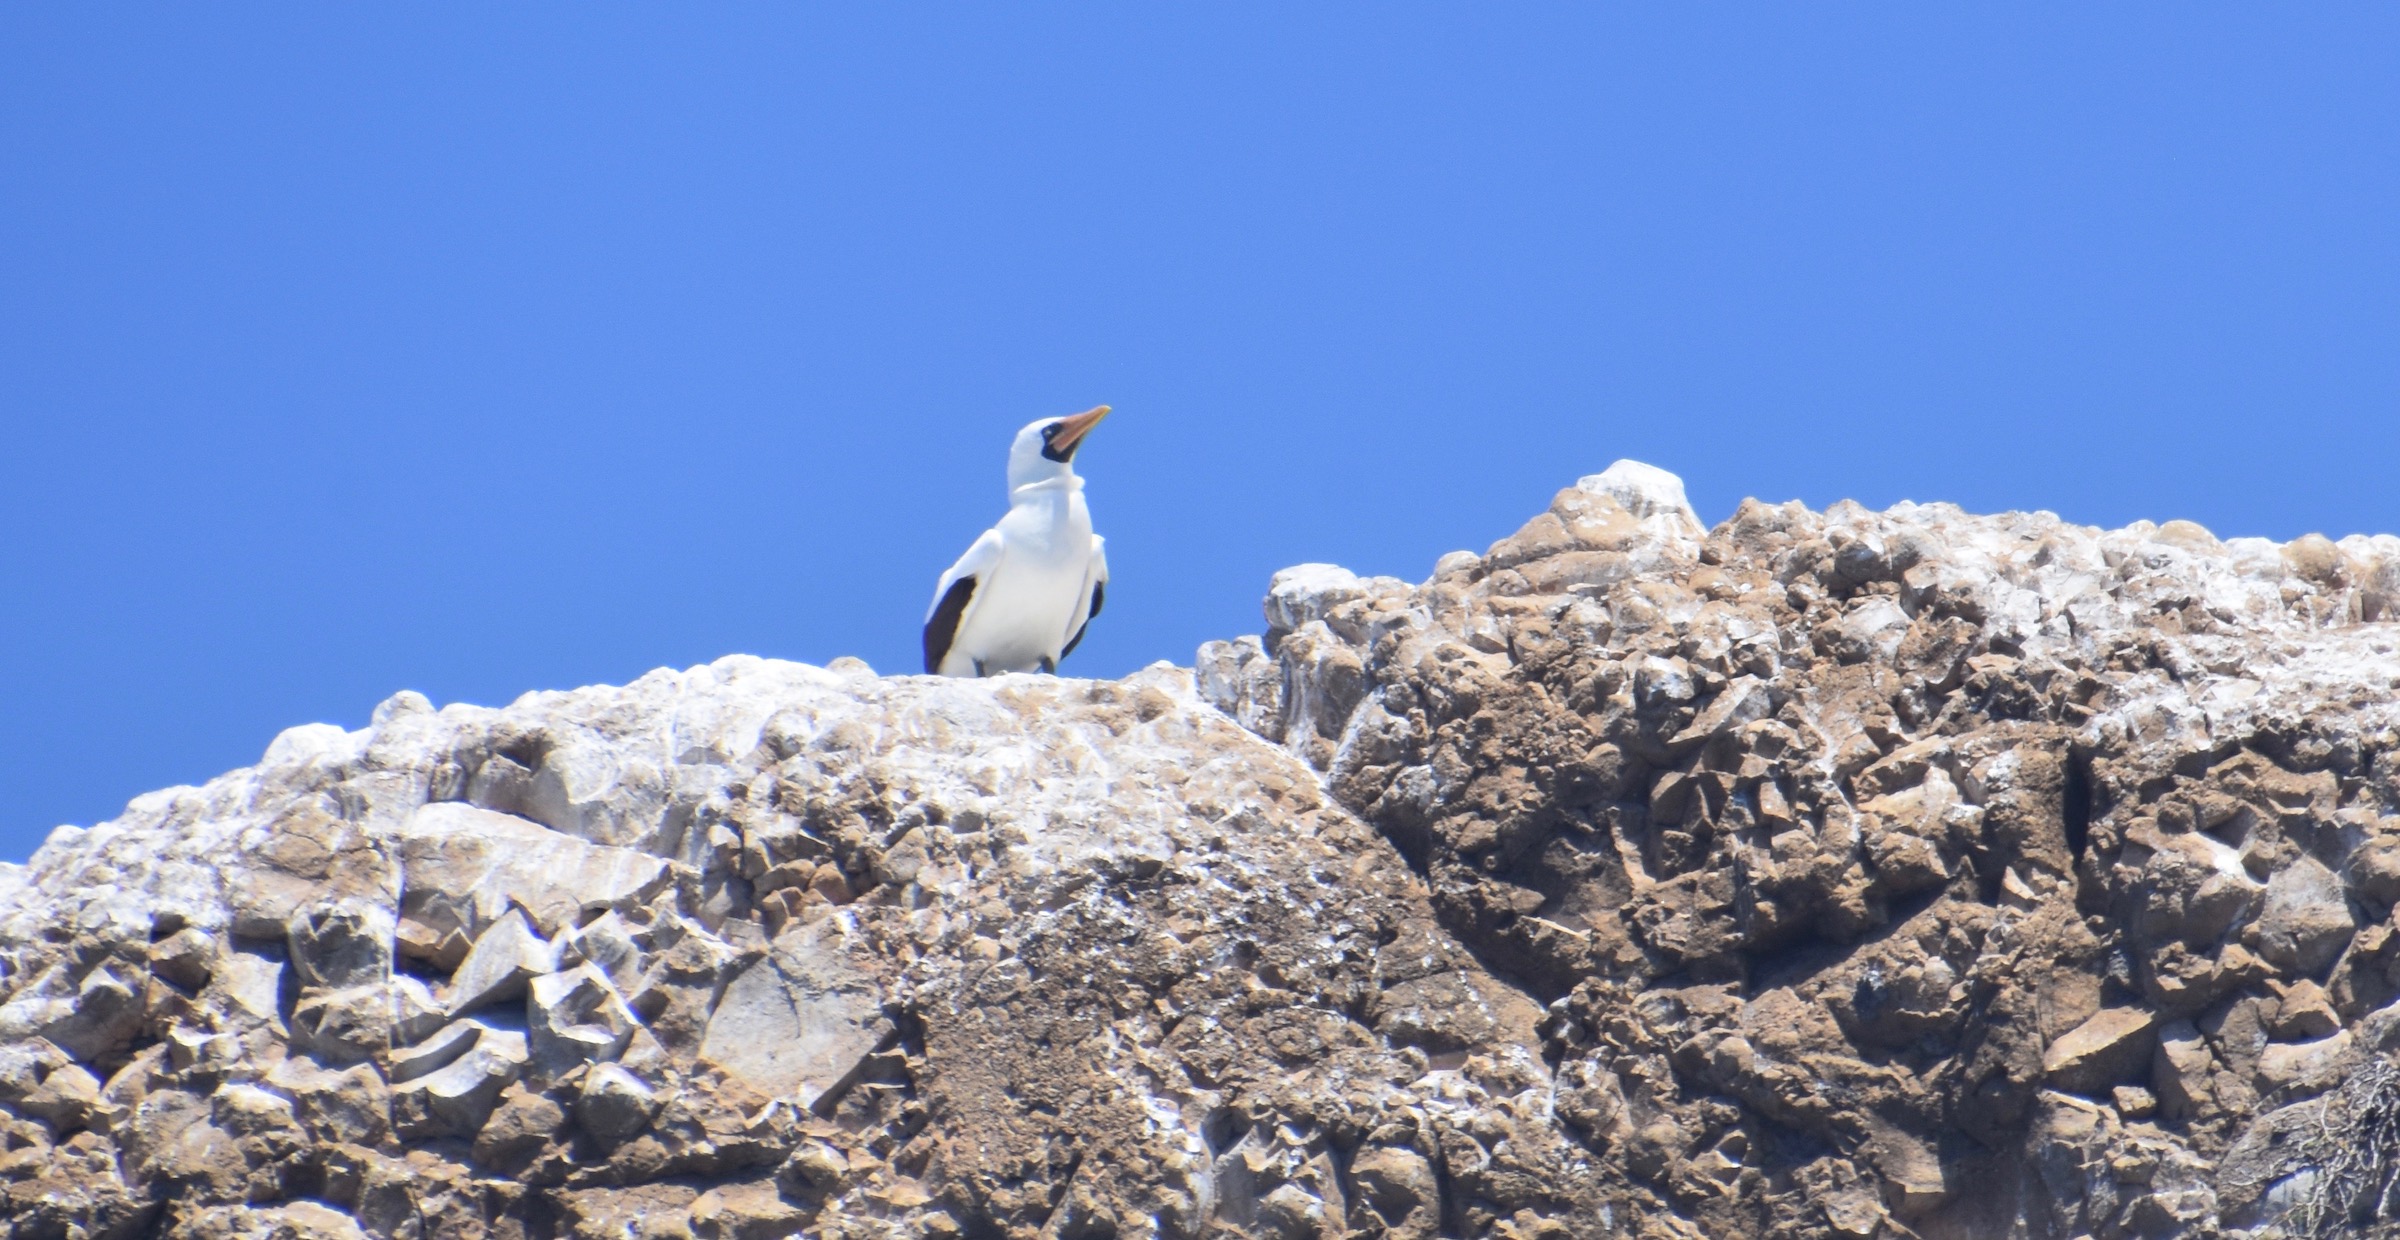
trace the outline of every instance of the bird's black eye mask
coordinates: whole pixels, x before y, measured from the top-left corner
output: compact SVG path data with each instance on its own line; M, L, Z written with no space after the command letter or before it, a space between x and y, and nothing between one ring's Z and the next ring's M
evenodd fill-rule
M1055 446L1055 438L1064 426L1064 422L1053 422L1044 427L1042 433L1043 444L1042 455L1047 459L1060 463L1070 463L1075 451L1080 445L1080 441L1070 444L1063 452Z

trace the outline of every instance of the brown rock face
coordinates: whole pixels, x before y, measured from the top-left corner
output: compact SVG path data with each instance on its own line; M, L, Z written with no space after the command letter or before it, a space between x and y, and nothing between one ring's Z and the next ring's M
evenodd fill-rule
M1579 1236L1596 1216L1659 1235L2160 1236L2348 1225L2400 1209L2374 1092L2357 1074L2388 1059L2399 1024L2391 919L2400 842L2400 633L2365 587L2400 562L2400 539L2219 542L2188 523L2101 533L2040 515L1973 518L1943 506L1825 512L1751 503L1711 533L1692 520L1672 477L1624 463L1561 494L1551 510L1481 556L1457 553L1421 587L1312 565L1277 577L1266 636L1203 649L1200 684L1212 701L1321 769L1334 796L1391 838L1427 878L1443 928L1547 1008L1545 1059L1556 1065L1554 1115L1591 1161L1559 1216ZM2348 1117L2354 1152L2341 1160L2268 1138L2292 1106ZM2216 1169L2235 1148L2250 1151L2233 1181Z
M1628 463L1582 482L1486 555L1449 555L1422 586L1311 565L1276 577L1258 636L1117 682L895 678L742 658L487 710L395 697L362 732L294 728L252 770L138 799L118 821L55 835L26 868L0 866L0 1240L79 1236L1203 1238L2085 1237L2349 1234L2400 1215L2400 938L2400 539L2220 542L2188 523L2101 533L2037 516L1753 505L1706 532L1669 475Z

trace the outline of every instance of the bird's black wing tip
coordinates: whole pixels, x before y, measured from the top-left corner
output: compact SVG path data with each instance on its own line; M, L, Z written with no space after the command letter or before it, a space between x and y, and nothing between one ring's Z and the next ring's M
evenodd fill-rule
M1105 592L1105 582L1094 582L1090 606L1084 621L1064 646L1060 655L1061 660L1074 651L1088 631L1090 620L1100 614Z
M945 593L926 624L922 635L926 674L939 674L941 665L955 640L960 621L976 587L977 578L967 574L955 581Z

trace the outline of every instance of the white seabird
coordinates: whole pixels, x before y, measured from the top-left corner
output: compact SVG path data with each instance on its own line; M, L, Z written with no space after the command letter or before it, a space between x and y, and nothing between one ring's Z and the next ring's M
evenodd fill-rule
M993 529L987 530L939 580L923 631L926 672L950 676L982 676L1021 671L1051 671L1081 640L1090 619L1100 614L1108 575L1102 538L1094 534L1081 480L1072 469L1073 455L1084 438L1111 410L1105 405L1068 417L1037 420L1017 433L1009 459L1010 510Z

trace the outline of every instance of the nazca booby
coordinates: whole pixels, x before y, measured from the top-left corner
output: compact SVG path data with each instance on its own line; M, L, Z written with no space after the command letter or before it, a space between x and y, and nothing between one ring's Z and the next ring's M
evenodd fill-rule
M1070 417L1040 419L1024 427L1013 441L1008 468L1011 508L995 527L987 531L939 578L923 633L926 672L952 676L983 676L1019 671L1056 672L1057 664L1081 642L1087 623L1101 611L1108 574L1102 538L1094 534L1081 480L1072 469L1073 456L1087 434L1111 411L1106 404Z

